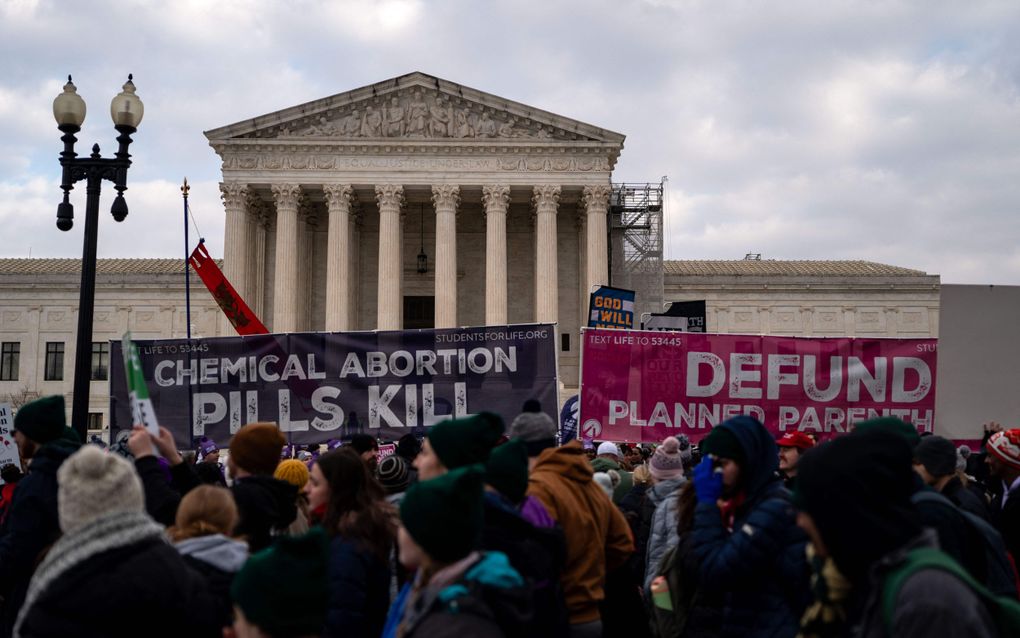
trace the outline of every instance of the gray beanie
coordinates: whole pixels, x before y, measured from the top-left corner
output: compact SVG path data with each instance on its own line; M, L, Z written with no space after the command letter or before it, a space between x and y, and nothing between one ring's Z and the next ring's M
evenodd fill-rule
M60 467L57 473L58 485L58 511L60 528L66 535L94 521L114 513L131 512L144 512L144 498L142 485L133 465L119 455L107 452L93 445L86 445L69 457Z
M520 438L525 444L529 456L536 456L543 450L556 445L557 426L550 416L543 412L523 412L516 417L511 424L509 438Z

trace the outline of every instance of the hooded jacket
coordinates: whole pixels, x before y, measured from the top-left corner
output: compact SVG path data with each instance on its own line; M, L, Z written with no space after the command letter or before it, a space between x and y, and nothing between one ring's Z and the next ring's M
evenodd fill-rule
M174 546L190 567L204 577L215 603L216 615L220 628L232 625L233 611L230 590L234 575L241 569L249 555L248 548L245 543L228 538L221 533L182 540Z
M499 552L471 553L462 561L435 575L430 583L415 590L415 583L409 583L402 589L390 610L382 636L386 638L394 638L401 630L403 638L494 638L524 636L528 635L525 630L531 614L529 593L522 578L510 565L505 555Z
M593 470L586 457L580 442L576 440L560 447L547 449L539 456L530 476L528 493L538 498L563 530L566 541L567 555L561 580L571 623L576 624L600 620L598 604L604 597L604 584L607 572L623 565L634 550L633 540L628 524L621 513L593 480Z
M235 532L237 536L246 538L251 552L255 553L269 546L275 532L282 532L294 521L297 515L296 503L297 487L271 476L255 475L235 480L230 488L238 508L239 519Z
M612 499L614 503L619 504L628 494L634 486L633 479L633 473L628 471L624 470L619 462L607 457L598 457L591 461L594 472L607 472L610 470L616 470L620 477L620 482L613 491Z
M722 636L761 637L794 636L797 632L800 617L807 603L809 573L805 557L806 535L796 526L796 514L789 500L789 494L777 477L778 452L773 438L761 424L748 417L736 417L717 426L733 433L744 452L745 461L740 468L740 484L744 499L735 511L732 532L728 531L717 503L697 503L692 533L693 549L700 563L700 584L710 596L713 592L723 597Z
M654 512L651 523L647 546L647 556L645 564L644 585L646 592L650 587L651 582L655 576L662 558L668 550L676 545L678 541L677 526L677 493L687 480L682 477L657 483L648 490L646 496L654 506Z
M4 599L0 635L6 636L11 634L19 610L24 600L30 580L43 551L60 536L57 508L57 471L64 461L81 446L62 438L40 447L31 462L27 476L20 480L0 535L0 594Z
M390 602L390 570L387 564L366 547L355 541L336 534L330 542L328 570L329 586L329 604L322 636L329 638L335 637L366 638L379 636L383 628Z

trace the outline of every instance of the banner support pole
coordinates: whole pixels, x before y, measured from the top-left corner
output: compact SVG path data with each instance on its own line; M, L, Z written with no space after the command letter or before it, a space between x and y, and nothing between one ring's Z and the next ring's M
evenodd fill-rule
M188 217L188 198L190 187L185 176L181 189L183 200L184 224L184 234L185 248L184 257L186 310L186 335L189 343L191 339L191 318L190 295L190 267L189 263L190 259Z

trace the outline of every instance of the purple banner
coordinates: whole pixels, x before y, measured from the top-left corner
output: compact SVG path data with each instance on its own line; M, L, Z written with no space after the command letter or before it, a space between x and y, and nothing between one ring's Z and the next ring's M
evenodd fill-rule
M158 423L170 429L181 448L190 447L193 437L205 435L224 446L241 425L256 421L276 422L292 444L320 443L358 432L393 441L409 432L423 436L429 427L445 419L485 411L497 412L509 423L527 399L538 399L549 416L556 420L557 394L555 327L543 324L434 330L339 333L304 333L182 340L135 340ZM115 439L132 424L119 341L112 341L111 359L111 435Z

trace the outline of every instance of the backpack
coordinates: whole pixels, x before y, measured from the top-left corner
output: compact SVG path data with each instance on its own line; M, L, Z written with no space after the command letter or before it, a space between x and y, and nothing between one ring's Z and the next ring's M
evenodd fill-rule
M892 624L899 592L906 580L916 572L926 569L938 569L947 572L968 586L983 603L991 616L1001 636L1020 636L1020 602L1008 596L994 594L972 577L967 571L948 555L936 549L928 547L911 550L902 565L887 574L883 580L881 596L881 609L884 626L891 636L893 629Z
M933 502L952 507L961 514L978 537L984 540L984 553L986 568L986 580L984 584L991 593L998 596L1007 596L1017 599L1016 574L1001 535L998 530L986 521L971 513L958 508L949 499L934 491L921 490L915 493L911 499L913 503L926 502Z

